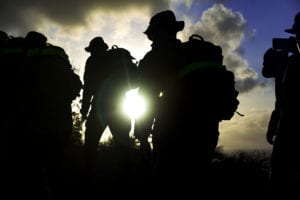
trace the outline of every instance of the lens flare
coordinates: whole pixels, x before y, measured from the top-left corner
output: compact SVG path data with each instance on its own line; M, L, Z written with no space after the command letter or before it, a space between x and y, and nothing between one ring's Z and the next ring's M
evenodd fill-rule
M128 115L130 118L135 119L139 118L140 117L145 113L146 109L146 104L145 100L138 92L138 87L137 89L133 89L126 92L125 100L123 102L123 109L124 113Z

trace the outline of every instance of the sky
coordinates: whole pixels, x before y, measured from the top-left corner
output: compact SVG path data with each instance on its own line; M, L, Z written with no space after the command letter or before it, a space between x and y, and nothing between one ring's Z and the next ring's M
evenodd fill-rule
M223 121L220 125L220 134L219 145L225 150L252 150L269 149L273 147L266 142L265 135L269 118L274 106L274 80L262 78L261 71L264 52L272 46L272 38L279 37L286 38L293 36L283 31L292 26L295 14L300 11L300 0L186 0L84 0L26 0L0 0L0 29L15 37L19 36L23 37L31 30L42 32L48 39L49 43L60 46L64 48L76 72L81 76L83 75L85 62L89 55L84 49L92 38L101 35L109 46L115 45L127 48L136 59L140 60L151 47L151 43L143 33L147 28L151 16L160 11L168 9L174 11L177 20L186 22L184 30L178 33L178 38L185 42L190 35L195 33L222 47L226 67L234 72L236 77L236 86L240 93L239 97L240 103L238 111L244 114L244 118L236 115L229 121Z

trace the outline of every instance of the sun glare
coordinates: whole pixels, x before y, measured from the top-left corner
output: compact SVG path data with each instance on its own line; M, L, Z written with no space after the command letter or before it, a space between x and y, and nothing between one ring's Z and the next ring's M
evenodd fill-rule
M123 103L123 109L124 113L128 115L130 118L135 119L139 118L141 116L145 113L146 109L146 104L145 100L138 92L138 87L137 89L133 89L128 91L126 94L125 99Z

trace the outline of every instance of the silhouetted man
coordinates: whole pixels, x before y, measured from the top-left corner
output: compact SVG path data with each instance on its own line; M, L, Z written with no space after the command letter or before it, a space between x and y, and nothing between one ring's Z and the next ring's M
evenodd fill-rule
M27 51L26 58L26 71L27 76L25 97L27 102L29 98L27 113L29 117L28 128L32 135L32 150L37 155L36 160L45 164L47 170L48 180L52 187L56 187L60 180L61 173L60 169L61 161L64 157L65 148L68 143L73 130L72 111L71 102L78 96L82 86L79 76L73 71L72 66L66 53L63 48L53 45L47 43L47 38L39 32L31 31L25 37Z
M81 113L84 120L87 116L88 111L91 107L91 111L89 112L86 124L85 141L85 150L88 167L91 167L96 155L99 141L104 130L108 125L113 136L113 140L118 147L123 146L128 146L130 143L129 132L131 128L131 120L129 117L122 114L122 108L120 103L125 97L125 93L130 89L134 88L133 83L136 82L137 72L137 68L129 51L123 48L113 48L107 51L108 47L101 37L94 37L86 49L92 55L87 59L84 76L84 89Z
M223 118L222 113L223 97L229 92L235 101L235 107L239 104L235 98L238 93L234 88L234 74L226 69L222 64L222 51L221 47L208 43L203 43L204 47L208 47L202 51L190 50L189 45L182 44L176 37L176 33L184 28L184 21L176 21L174 14L170 11L164 11L154 15L151 19L150 24L146 32L149 39L153 41L152 49L144 58L140 63L141 81L141 92L149 92L148 95L151 96L152 104L150 108L154 112L155 122L153 133L154 155L154 160L156 172L158 179L158 185L174 195L181 194L194 191L193 185L189 182L193 178L204 183L200 185L208 186L207 178L209 163L213 157L214 151L218 141L219 133L219 123ZM151 131L150 126L151 118L148 118L148 132ZM170 185L171 190L167 190L163 185ZM209 47L214 47L211 52Z
M147 145L147 140L149 135L152 134L153 148L153 157L156 170L156 174L159 179L156 185L172 183L172 175L171 161L177 156L175 152L166 152L167 146L173 137L168 134L172 134L172 130L154 131L153 128L153 123L155 118L154 130L156 127L156 123L161 123L158 121L163 120L157 115L165 98L168 98L168 91L172 90L177 77L177 73L182 66L183 61L182 56L181 41L176 37L178 32L184 29L184 21L177 21L173 12L168 10L157 13L153 16L147 29L144 33L147 35L148 39L152 41L152 48L139 63L140 77L140 91L146 98L148 102L148 109L145 117L136 120L136 130L135 135L140 140L142 145ZM177 177L176 173L173 177Z
M71 102L78 96L82 86L79 76L74 71L68 57L63 48L46 43L47 38L40 33L32 31L26 35L27 59L27 69L31 78L30 83L33 86L27 91L32 100L32 107L29 112L35 119L33 126L38 133L43 133L40 139L44 139L50 149L55 146L55 149L62 148L66 145L72 133L73 126Z
M100 105L101 97L101 88L104 83L105 78L110 74L111 70L107 65L107 53L108 45L104 41L102 37L95 37L90 41L89 46L84 49L91 54L88 58L86 62L84 76L84 88L83 93L81 111L83 121L87 118L84 143L86 161L87 167L91 167L92 163L95 158L99 141L104 130L107 125L102 118L102 114L100 109L102 106Z
M300 110L299 103L300 101L299 94L300 55L300 11L295 15L293 27L289 29L286 29L285 32L295 35L297 37L291 37L282 43L273 40L273 48L278 51L283 50L287 51L291 53L287 60L286 66L286 70L283 76L280 107L280 116L276 136L273 147L271 167L272 167L271 176L274 188L274 192L286 195L291 195L292 198L295 195L299 197L298 191L300 186L300 161L299 156L300 152L299 143L300 139L299 128L299 117Z
M136 120L136 135L142 143L147 143L148 136L152 133L152 127L154 119L157 114L159 103L166 94L167 87L171 87L178 69L181 65L181 41L176 38L177 32L183 30L184 26L184 21L177 21L173 12L169 10L155 14L151 19L147 29L144 33L147 35L148 39L152 41L152 50L146 54L139 64L140 76L140 92L145 95L148 102L148 113L143 118ZM154 152L157 147L156 144L157 136L153 135Z
M10 112L9 117L11 121L9 131L10 156L12 161L12 170L19 168L14 172L18 175L19 180L15 182L19 187L14 188L20 193L33 199L44 199L49 198L45 186L55 187L59 176L60 162L64 155L64 150L72 133L72 127L73 129L71 102L77 97L81 88L81 82L78 75L73 72L72 67L64 50L60 47L47 44L47 38L43 34L33 31L29 31L25 38L19 38L11 39L9 46L8 65L11 69L10 90L9 100Z

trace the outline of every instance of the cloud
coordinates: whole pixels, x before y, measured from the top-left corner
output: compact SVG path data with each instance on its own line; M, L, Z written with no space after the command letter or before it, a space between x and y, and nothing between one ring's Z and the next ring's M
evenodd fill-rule
M90 39L95 36L101 35L112 43L118 43L133 49L136 55L139 60L144 52L140 44L147 44L147 40L142 33L148 24L149 19L152 15L160 10L173 8L179 10L181 5L189 9L195 3L204 3L208 0L186 0L182 1L176 0L122 0L124 1L112 0L108 1L102 0L88 0L82 1L67 0L63 1L51 0L33 0L25 1L3 0L0 4L0 30L8 31L14 35L24 35L31 30L36 30L47 34L50 40L64 46L74 46L74 42L87 44ZM233 11L227 8L223 4L217 3L210 8L203 12L200 19L195 23L193 23L189 11L182 15L186 24L185 30L182 34L184 39L192 33L197 33L203 36L207 40L214 42L222 47L224 56L224 64L236 74L237 83L237 87L241 93L247 92L256 87L263 86L258 79L257 73L249 67L247 60L243 59L242 54L243 50L241 43L244 37L249 31L246 30L246 22L241 13ZM70 48L71 53L76 54L74 48ZM219 0L210 2L224 2ZM82 63L77 62L77 65L82 65Z
M223 147L226 151L242 149L246 150L261 149L272 149L272 146L266 142L266 134L271 113L274 108L275 104L275 100L274 87L267 86L269 87L258 87L247 93L243 93L239 96L240 104L238 110L241 113L245 115L242 117L236 114L234 116L230 121L222 121L220 124L220 137L218 145Z
M18 33L24 29L29 30L34 29L40 25L44 19L48 19L48 20L61 25L70 26L86 25L90 13L96 11L101 11L107 13L112 12L116 14L125 10L132 8L138 9L148 7L151 14L160 9L164 9L169 8L169 1L167 0L112 0L107 1L105 0L63 0L65 1L57 0L30 0L24 1L6 0L2 0L0 4L0 29L8 31L12 31Z
M247 92L256 87L260 87L265 86L259 82L259 80L256 71L250 68L247 60L242 57L243 50L241 47L241 43L245 36L245 33L247 33L247 23L242 14L238 12L234 12L230 9L225 7L223 4L217 3L210 8L203 12L200 18L196 23L192 23L192 19L188 16L183 16L186 22L186 27L184 33L182 33L182 37L184 40L190 35L194 33L198 34L204 37L204 39L212 42L222 47L223 51L224 59L224 63L226 67L234 72L236 76L236 83L237 87L241 93Z
M236 116L230 121L223 121L220 125L220 137L218 145L223 147L225 151L235 150L242 149L248 150L259 149L270 149L273 147L267 143L265 134L267 130L270 114L270 110L266 110L250 109L244 117Z
M150 47L149 42L143 32L147 28L151 15L163 9L169 9L170 5L170 0L112 0L108 1L104 0L84 0L86 1L72 0L61 1L53 0L33 0L25 1L4 0L0 2L0 30L3 30L14 36L25 36L28 31L35 30L45 34L48 38L48 42L61 46L65 49L76 68L79 68L80 74L82 73L86 58L88 55L84 50L84 48L94 36L103 36L106 41L111 45L116 44L121 47L125 47L129 49L137 59L141 59L142 57Z
M146 13L149 11L146 7L145 9L128 9L123 11L119 11L118 14L112 13L97 12L97 11L90 13L88 23L84 26L68 27L59 25L52 22L44 22L43 25L39 26L38 31L46 33L49 42L56 45L62 46L70 56L71 61L79 70L82 76L86 59L89 54L84 49L89 43L91 39L97 36L102 36L105 41L109 46L116 45L120 47L127 48L137 60L141 59L150 48L150 41L148 41L146 35L142 33L148 27L149 17Z

